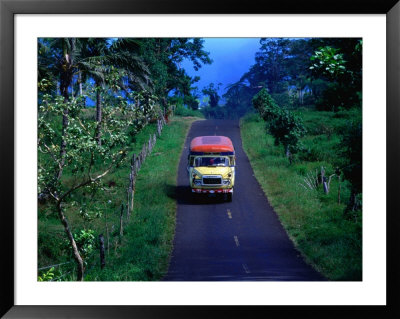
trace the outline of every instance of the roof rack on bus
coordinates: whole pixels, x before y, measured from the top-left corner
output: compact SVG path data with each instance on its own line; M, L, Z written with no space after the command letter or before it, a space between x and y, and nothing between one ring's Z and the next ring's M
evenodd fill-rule
M205 153L217 153L223 155L233 155L234 149L232 142L229 137L223 136L201 136L193 138L190 144L190 153L194 155L201 155Z

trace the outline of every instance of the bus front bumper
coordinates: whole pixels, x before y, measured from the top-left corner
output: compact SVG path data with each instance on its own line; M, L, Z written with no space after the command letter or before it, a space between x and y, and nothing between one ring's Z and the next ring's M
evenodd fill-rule
M233 188L219 189L206 189L196 188L192 188L192 192L195 193L212 193L210 194L217 193L233 193Z

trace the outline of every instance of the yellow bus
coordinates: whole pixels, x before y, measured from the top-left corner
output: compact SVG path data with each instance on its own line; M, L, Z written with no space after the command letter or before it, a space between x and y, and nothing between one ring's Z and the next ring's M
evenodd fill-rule
M200 136L194 138L190 144L188 159L188 171L190 187L193 194L226 194L227 200L232 201L235 178L235 151L231 140L225 136Z

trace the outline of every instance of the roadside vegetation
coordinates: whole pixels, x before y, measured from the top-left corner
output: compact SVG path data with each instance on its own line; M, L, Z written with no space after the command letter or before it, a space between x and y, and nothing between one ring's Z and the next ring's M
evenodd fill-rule
M194 100L191 85L199 79L188 76L179 65L184 59L189 59L195 69L212 62L207 53L203 49L203 40L198 38L38 38L38 280L156 280L165 272L171 247L175 204L169 195L174 189L177 167L180 153L190 123L198 113L187 111L188 105L177 105L177 101L182 100L188 103ZM173 117L174 111L187 117Z
M126 214L127 189L129 182L130 165L129 161L122 164L93 188L74 194L70 203L65 207L67 220L74 226L73 232L85 260L85 280L122 281L135 281L160 280L167 269L175 227L176 202L174 196L179 159L187 132L192 122L201 118L173 116L169 124L165 126L150 156L148 156L137 176L133 210L129 223L124 223L123 236L120 236L120 217L122 204L124 214ZM51 205L47 204L39 204L38 217L38 240L39 244L38 261L38 268L61 264L48 273L51 267L39 271L39 279L44 277L48 280L77 280L76 273L65 231ZM152 124L147 126L137 135L129 147L129 155L140 152L149 135L156 133L156 125ZM101 270L98 237L100 234L104 234L106 266ZM65 172L64 180L74 179L74 175Z
M336 165L341 156L341 149L336 147L340 141L341 132L347 124L352 112L342 112L338 118L334 113L309 110L302 110L297 113L303 118L305 126L310 133L300 139L308 150L304 159L300 157L290 164L285 155L283 146L275 145L273 136L265 134L265 124L258 114L249 115L241 120L241 132L244 150L248 156L256 177L281 221L289 236L307 261L330 280L362 280L362 217L361 210L352 211L350 218L346 216L345 211L351 195L351 184L346 180L341 180L336 176L332 177L328 194L325 193L320 179L321 166L325 168L326 175L334 174ZM314 186L310 188L304 180L312 181Z
M328 278L332 280L362 280L362 122L361 61L362 41L358 39L314 39L308 40L262 39L260 51L256 56L257 62L243 78L251 84L246 86L244 80L238 88L249 93L254 86L260 88L249 101L256 113L246 115L241 121L241 130L243 145L252 165L255 175L291 239L307 261Z

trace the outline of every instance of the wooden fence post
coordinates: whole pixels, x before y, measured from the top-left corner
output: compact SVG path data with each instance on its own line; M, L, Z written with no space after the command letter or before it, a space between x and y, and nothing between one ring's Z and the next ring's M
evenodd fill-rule
M150 133L148 144L149 154L152 152L152 137Z
M135 190L136 178L136 174L133 174L132 186L131 201L131 210L133 213L134 200Z
M129 176L129 183L127 191L127 221L129 221L130 215L130 204L129 206L130 198L131 191L132 177L132 173L130 173Z
M140 160L139 155L137 158L136 156L135 169L135 175L137 175L140 169Z
M157 121L157 129L159 137L161 136L161 129L162 131L161 124L162 126L161 121L159 118Z
M128 218L129 221L130 214L133 210L134 197L135 187L136 177L137 173L136 168L136 156L134 153L131 160L131 167L130 180L128 192L129 192L128 197L128 211L130 212Z
M142 164L147 156L146 151L146 143L144 143L142 149Z
M137 169L137 173L140 169L141 165L140 157L140 153L139 156L137 158L137 165L136 163Z
M162 122L162 125L166 124L165 119L165 108L164 111L160 110L160 118Z
M105 266L105 253L104 242L104 238L103 234L101 234L99 235L100 247L100 258L101 268L102 270Z
M133 154L131 161L131 169L129 177L129 184L127 192L127 221L129 221L133 205L133 200L132 196L133 190L133 185L135 177L135 154Z

